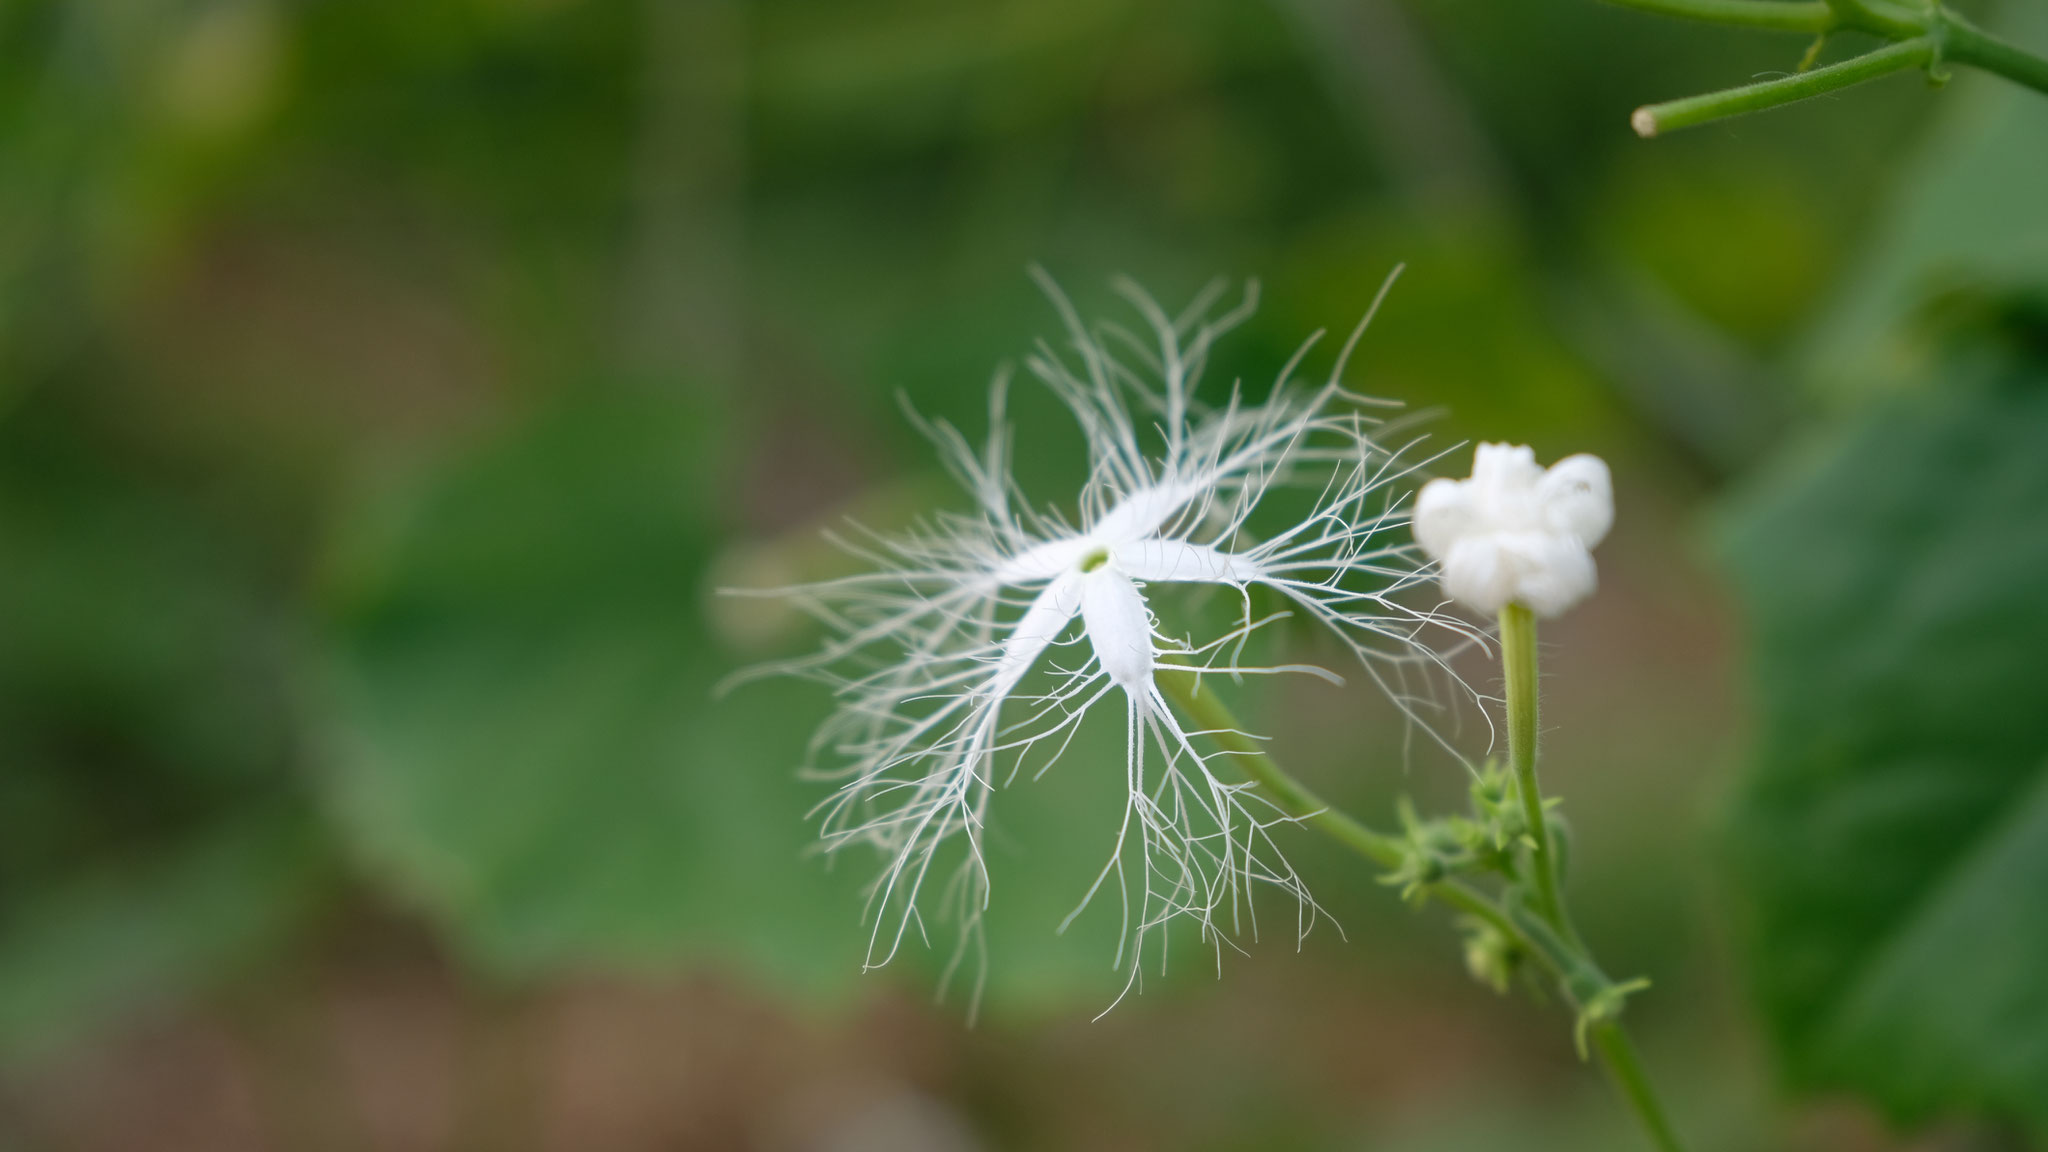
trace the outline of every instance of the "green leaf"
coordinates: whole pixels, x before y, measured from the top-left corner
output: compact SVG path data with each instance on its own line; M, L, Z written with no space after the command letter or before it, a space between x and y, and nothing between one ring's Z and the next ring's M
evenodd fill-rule
M322 682L330 800L361 855L486 966L517 974L569 963L645 966L703 954L740 958L770 977L824 988L859 970L848 939L859 905L813 861L804 860L806 795L793 774L819 702L793 704L786 688L752 693L728 706L712 696L722 665L704 626L709 539L702 502L703 425L682 409L648 402L600 402L551 413L517 434L405 486L357 516L337 556Z
M300 810L253 811L154 853L147 862L105 864L36 889L11 911L5 948L0 948L0 1053L27 1056L61 1043L81 1027L133 1007L215 982L261 957L303 924L311 905L307 897L332 877L321 837Z
M2048 795L2048 710L2042 688L2048 617L2048 373L1954 373L1937 390L1886 401L1790 469L1770 477L1734 512L1726 549L1749 617L1760 736L1733 810L1732 836L1757 991L1781 1058L1799 1085L1859 1089L1903 1121L1950 1113L2012 1117L2048 1133Z

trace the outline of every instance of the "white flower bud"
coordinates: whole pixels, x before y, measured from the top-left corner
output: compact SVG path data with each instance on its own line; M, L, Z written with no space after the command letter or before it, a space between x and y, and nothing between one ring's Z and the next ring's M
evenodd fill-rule
M1419 545L1440 564L1445 594L1485 615L1497 615L1508 603L1520 603L1542 616L1556 616L1592 592L1598 579L1590 550L1604 538L1613 520L1611 476L1605 463L1592 455L1573 455L1544 471L1528 447L1484 443L1476 449L1472 475L1465 480L1437 479L1424 486L1416 501L1412 530Z
M1575 536L1588 550L1598 545L1611 527L1613 516L1612 489L1609 468L1599 457L1580 453L1557 462L1544 475L1538 486L1538 497L1544 508L1547 523L1553 532Z
M1413 517L1412 534L1430 556L1440 557L1448 553L1458 540L1479 525L1479 513L1468 483L1440 478L1429 481L1418 493Z

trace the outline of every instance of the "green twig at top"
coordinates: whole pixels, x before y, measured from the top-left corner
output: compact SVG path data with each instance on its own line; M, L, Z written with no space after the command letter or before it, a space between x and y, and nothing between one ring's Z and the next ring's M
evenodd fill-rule
M1945 80L1948 64L1973 66L2048 95L2048 58L1983 31L1936 0L1914 6L1888 0L1608 0L1616 5L1655 14L1724 25L1823 37L1836 30L1856 30L1891 42L1838 64L1683 99L1644 106L1635 111L1630 122L1640 136L1653 137L1666 132L1799 101L1896 72L1919 69L1936 82Z
M1839 27L1839 19L1834 9L1822 0L1608 0L1613 4L1650 13L1719 24L1768 30L1821 34Z
M1773 80L1639 108L1631 116L1631 123L1638 135L1649 139L1666 132L1817 96L1898 71L1927 66L1936 50L1931 38L1922 37L1877 49L1843 62Z

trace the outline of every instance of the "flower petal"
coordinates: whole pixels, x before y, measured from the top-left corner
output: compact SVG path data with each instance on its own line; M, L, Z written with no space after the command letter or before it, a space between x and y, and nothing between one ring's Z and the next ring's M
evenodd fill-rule
M1514 538L1518 547L1514 559L1520 566L1513 598L1543 617L1555 617L1592 593L1598 584L1595 564L1587 547L1572 536L1528 534Z
M1412 528L1415 539L1430 556L1441 560L1449 554L1459 540L1480 526L1480 515L1469 483L1440 477L1425 484L1416 498Z
M1024 549L1003 562L994 573L997 583L1013 585L1051 579L1064 572L1078 570L1082 560L1091 547L1090 541L1080 535L1072 535L1043 542Z
M1129 690L1149 683L1155 655L1149 610L1143 597L1131 579L1115 569L1104 567L1083 577L1080 608L1086 630L1099 665L1113 682Z
M1442 582L1446 595L1484 615L1496 615L1515 595L1516 573L1501 545L1501 537L1494 534L1481 534L1459 540L1442 560Z
M1166 482L1139 489L1122 498L1090 527L1087 534L1092 538L1112 545L1153 536L1192 500L1203 492L1203 488L1185 483Z
M1511 502L1518 494L1530 491L1540 482L1544 470L1536 463L1532 447L1503 443L1482 443L1476 448L1471 479L1482 506L1500 502Z
M1608 466L1597 456L1578 454L1557 462L1544 475L1538 486L1538 495L1546 525L1553 531L1575 536L1585 548L1593 548L1605 537L1613 521L1612 481Z
M1197 582L1239 585L1261 578L1263 573L1256 561L1208 546L1181 541L1153 538L1114 546L1110 557L1118 570L1134 580L1150 582Z
M1048 646L1057 640L1082 605L1082 590L1087 578L1077 570L1071 569L1043 589L1001 642L1001 653L988 683L989 694L999 701L1013 690Z
M1598 580L1590 552L1573 537L1540 532L1484 534L1461 540L1443 563L1443 587L1449 596L1486 615L1496 615L1509 602L1520 602L1542 617L1556 616L1594 591Z

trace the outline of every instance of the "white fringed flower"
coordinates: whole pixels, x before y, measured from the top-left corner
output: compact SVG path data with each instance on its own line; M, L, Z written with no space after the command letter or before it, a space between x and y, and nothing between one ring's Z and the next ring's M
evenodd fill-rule
M1526 445L1482 444L1476 449L1472 475L1465 480L1435 479L1424 486L1416 501L1413 528L1416 541L1440 564L1443 588L1449 597L1484 615L1495 616L1509 603L1520 603L1545 618L1561 613L1596 589L1596 571L1590 550L1604 538L1613 520L1611 478L1605 462L1589 454L1573 455L1544 470Z
M1436 659L1415 634L1438 618L1397 605L1390 596L1427 578L1397 530L1405 523L1387 489L1409 469L1376 443L1340 377L1363 321L1323 386L1306 390L1289 379L1314 339L1289 360L1268 400L1250 405L1234 390L1220 407L1203 406L1193 395L1214 339L1251 314L1255 290L1229 313L1210 319L1220 283L1174 319L1131 284L1118 285L1150 329L1142 338L1113 326L1088 330L1053 285L1040 276L1064 323L1066 348L1040 343L1026 367L1071 410L1088 445L1091 473L1074 506L1078 522L1027 505L1013 483L1004 376L991 387L989 436L979 452L949 423L919 421L978 505L973 515L946 515L908 535L856 548L875 572L767 594L792 597L835 633L816 656L766 669L818 676L835 685L841 705L812 743L840 787L820 809L826 850L871 844L884 858L868 904L875 923L867 964L885 964L931 911L955 920L961 952L981 951L980 918L990 893L980 850L1001 758L1006 783L1034 747L1049 768L1093 706L1113 698L1126 719L1125 812L1106 865L1073 914L1110 886L1120 895L1126 931L1118 954L1135 981L1150 939L1177 916L1193 917L1220 952L1225 932L1251 916L1251 889L1269 884L1296 900L1304 934L1319 911L1270 834L1289 819L1175 717L1154 678L1163 668L1225 673L1326 672L1301 666L1249 667L1235 663L1247 635L1285 613L1254 619L1250 587L1265 586L1339 637L1405 710L1409 670ZM1162 634L1147 598L1156 585L1215 584L1237 589L1243 606L1236 626L1199 644ZM1306 517L1255 538L1250 522L1271 490L1285 483L1321 493Z

